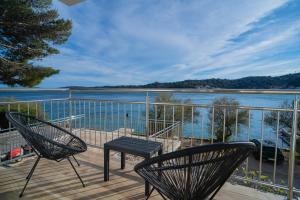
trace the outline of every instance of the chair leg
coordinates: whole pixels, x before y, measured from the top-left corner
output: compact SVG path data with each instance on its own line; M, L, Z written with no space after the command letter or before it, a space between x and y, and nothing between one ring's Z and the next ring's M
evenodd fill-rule
M161 195L164 200L167 200L162 193L158 190L157 190L160 195Z
M210 196L209 200L213 200L214 197L222 187L224 184L220 185L214 192L213 195Z
M38 157L38 158L34 164L26 178L26 180L31 176L38 162L39 156Z
M78 166L80 166L80 164L76 158L75 159L74 155L72 155L73 159L74 159Z
M20 197L22 197L25 190L27 186L27 185L31 178L38 163L40 159L40 157L39 155L35 163L29 173L27 177L26 178L27 180L19 196Z
M153 186L149 194L146 199L147 200L149 199L155 188Z
M164 200L167 200L164 196L159 190L154 187L153 186L149 194L146 199L147 200L148 200L155 189L157 190L157 191Z
M76 170L74 166L69 157L67 158L72 167L75 172L77 176L81 182L84 188L85 186L85 185L80 176Z

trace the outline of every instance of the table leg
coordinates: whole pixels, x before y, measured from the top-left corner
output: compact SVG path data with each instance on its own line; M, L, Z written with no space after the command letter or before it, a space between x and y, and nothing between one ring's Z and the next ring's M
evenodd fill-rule
M163 151L163 148L162 148L158 151L158 155L162 155Z
M148 181L145 181L145 196L149 196L150 192L150 185ZM150 157L146 157L145 159L150 159Z
M110 150L106 148L104 150L104 181L109 181L109 166L110 154Z
M149 196L149 192L150 194L149 190L150 192L150 186L149 182L145 181L145 196Z
M123 152L121 152L121 169L124 169L125 167L125 153Z
M163 148L161 148L158 152L158 156L162 155L163 151ZM162 175L162 171L160 169L158 172L159 176L159 181ZM159 168L163 165L162 164L161 162L158 162L158 166Z

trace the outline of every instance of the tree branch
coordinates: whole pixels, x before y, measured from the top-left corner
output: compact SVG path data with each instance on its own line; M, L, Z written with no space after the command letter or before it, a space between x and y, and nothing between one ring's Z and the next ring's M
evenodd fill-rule
M1 46L12 49L17 50L18 50L18 48L8 45L1 43L0 42L0 46ZM43 49L34 49L29 47L25 47L28 48L26 49L33 52L36 51L43 51Z
M11 61L2 57L0 57L0 59L8 63L10 63L18 65L23 65L24 67L24 64L23 63L19 63L14 61Z

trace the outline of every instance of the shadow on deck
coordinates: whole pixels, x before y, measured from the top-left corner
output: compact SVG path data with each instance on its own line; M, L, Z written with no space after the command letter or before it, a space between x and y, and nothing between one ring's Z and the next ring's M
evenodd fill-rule
M110 182L103 182L103 153L102 149L94 148L89 148L87 152L77 156L81 166L76 167L87 187L83 188L80 182L77 178L68 161L57 162L44 159L41 160L22 198L24 200L44 199L42 200L58 199L62 200L67 199L85 200L92 199L112 199L110 200L123 199L131 200L140 199L145 199L144 194L144 181L133 171L134 161L126 161L126 168L121 170L117 154L111 156L110 167ZM25 183L25 179L35 160L35 157L25 159L21 162L5 167L0 167L0 200L8 200L19 199L18 195ZM268 193L264 193L247 187L226 183L215 198L219 200L230 200L234 199L253 200L257 199L261 200L266 199L270 199L275 200L284 198ZM163 199L155 192L150 199L157 200Z

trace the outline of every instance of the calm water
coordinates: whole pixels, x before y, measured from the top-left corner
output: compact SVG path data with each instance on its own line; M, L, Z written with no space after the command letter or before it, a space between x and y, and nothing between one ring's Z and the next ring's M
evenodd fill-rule
M281 103L286 100L291 101L298 96L292 95L254 95L246 94L242 95L238 94L203 94L188 94L176 93L175 96L181 99L191 99L193 103L207 104L211 103L213 99L223 96L234 98L239 101L241 105L246 106L276 107L280 106ZM88 93L84 92L76 93L72 92L72 97L85 98L91 98L113 100L136 101L145 101L146 93ZM18 100L32 100L45 99L68 98L68 92L0 92L0 98L5 98L10 97L14 98ZM153 102L154 97L158 95L157 93L149 93L150 98Z
M177 98L184 99L191 99L194 104L209 104L216 98L223 96L225 96L233 98L240 102L240 105L246 106L263 107L270 107L274 108L279 107L285 101L291 101L297 97L293 95L240 95L232 94L228 95L216 94L174 94ZM146 93L93 93L82 92L78 93L73 93L71 97L80 98L89 98L105 100L139 101L144 102ZM0 94L0 98L12 97L18 100L30 100L47 99L68 98L68 92L2 92ZM238 140L244 140L248 138L261 138L261 134L262 120L261 121L262 111L251 111L251 126L250 131L245 125L240 127L239 133L235 139ZM201 112L204 112L204 132L201 126L200 120L195 120L194 124L190 123L186 123L184 126L184 136L191 136L201 138L208 138L211 136L210 129L207 125L208 123L207 116L207 110L201 110ZM270 127L264 124L264 133L263 137L274 141L276 137L275 131ZM150 101L153 102L154 98L159 94L155 93L149 93ZM137 113L138 109L135 105L133 108L133 113ZM144 106L141 106L139 111L144 113ZM281 141L281 146L285 147L286 145ZM56 116L55 109L53 115Z

